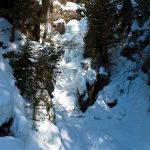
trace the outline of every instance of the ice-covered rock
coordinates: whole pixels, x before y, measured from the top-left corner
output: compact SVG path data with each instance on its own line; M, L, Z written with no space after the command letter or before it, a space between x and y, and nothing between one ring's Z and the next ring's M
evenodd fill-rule
M90 86L94 84L95 81L96 83L96 74L95 70L89 69L88 69L86 73L86 77L87 81L88 82Z
M100 75L104 75L108 76L108 71L105 67L101 66L99 69L99 73Z
M13 99L12 94L9 90L8 88L4 87L0 87L0 125L1 125L6 122L12 117L13 111Z
M80 74L79 75L77 81L77 88L78 90L80 95L81 95L87 90L86 83L86 79L84 75Z

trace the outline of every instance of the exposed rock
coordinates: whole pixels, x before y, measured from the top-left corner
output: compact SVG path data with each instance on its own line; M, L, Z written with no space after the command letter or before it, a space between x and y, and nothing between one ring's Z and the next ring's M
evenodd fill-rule
M59 19L60 18L62 18L62 15L59 13L53 13L51 14L50 15L50 20L55 21Z
M103 89L103 87L107 85L109 82L109 76L103 74L99 74L98 72L97 77L97 81L94 86L93 95L92 93L92 98L93 104L95 102L96 98L97 95L99 91Z
M63 18L68 22L71 20L75 19L80 20L81 19L81 15L77 13L80 11L68 10L64 10L62 14Z
M141 48L145 48L146 46L150 44L150 37L146 37L145 40L141 41L139 41L139 45Z
M3 45L3 42L0 41L0 47L4 46Z
M8 47L4 45L3 47L2 45L2 49L6 49Z
M126 45L124 49L121 51L121 55L128 58L129 59L131 59L133 55L137 53L138 51L137 52L138 48L137 44L132 43L134 44L132 44L131 42L131 45Z
M84 70L88 70L88 68L89 68L91 63L91 59L85 59L83 60L82 60L80 64L81 64L81 68Z
M54 21L54 26L55 30L61 34L64 34L65 32L65 21L63 19L59 19L56 21Z
M85 97L87 97L87 93L85 91L81 96L79 92L78 92L79 97L79 101L80 109L82 112L85 112L87 109L89 105L89 100L87 98L85 101Z
M60 13L61 9L61 3L58 1L54 1L53 4L53 8L52 13Z
M12 124L13 119L11 118L10 117L9 121L1 125L3 126L0 126L0 137L7 136L13 135L12 134L10 129Z
M141 68L144 73L148 73L148 72L150 69L150 57L148 60L144 62Z
M91 87L96 81L96 71L92 69L88 69L86 73L86 77L87 81Z
M10 59L14 58L15 54L15 52L14 51L10 51L5 54L3 54L4 59L5 58L9 58Z
M73 19L75 19L80 20L82 16L83 18L84 14L84 10L85 12L84 8L83 8L76 4L75 6L72 4L75 4L70 2L76 2L76 0L75 0L68 2L69 1L64 1L58 2L60 1L55 1L53 2L53 6L52 13L50 15L51 20L54 21L59 20L57 19L62 18L67 22L68 22ZM63 3L65 5L60 5ZM72 8L71 6L73 5L74 7Z

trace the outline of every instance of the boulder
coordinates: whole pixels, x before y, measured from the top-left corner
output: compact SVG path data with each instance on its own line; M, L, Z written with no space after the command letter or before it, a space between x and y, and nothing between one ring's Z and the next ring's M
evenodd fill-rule
M63 19L59 19L56 21L54 21L54 26L55 30L61 34L64 34L65 32L65 21Z
M62 13L63 18L68 22L71 20L75 19L80 20L81 18L79 13L78 15L78 11L74 10L64 10Z

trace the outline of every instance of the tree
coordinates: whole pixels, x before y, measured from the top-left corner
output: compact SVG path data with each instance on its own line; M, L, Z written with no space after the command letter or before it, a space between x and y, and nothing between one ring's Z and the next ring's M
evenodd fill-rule
M107 2L104 0L97 0L95 1L91 1L86 3L87 8L87 12L89 19L89 30L85 38L85 42L86 44L85 48L86 50L85 55L88 57L93 57L96 61L94 66L98 67L97 68L102 65L107 66L108 66L108 52L107 54L108 47L112 42L112 36L113 38L112 29L112 25L113 19L112 21L112 16L108 7L108 2ZM96 57L96 59L95 58Z
M37 1L33 0L30 0L27 2L23 0L15 0L17 1L13 1L12 4L10 11L10 15L9 15L12 21L12 23L13 27L12 27L10 40L12 43L15 39L15 31L16 29L20 29L21 31L25 33L26 31L28 34L27 30L31 33L31 37L34 37L34 40L39 40L40 28L39 29L40 21L40 8Z
M44 33L42 39L42 43L44 46L46 38L48 30L49 19L50 17L50 12L52 7L50 6L52 6L51 2L52 4L51 0L42 0L42 12L44 20L43 19L45 28Z

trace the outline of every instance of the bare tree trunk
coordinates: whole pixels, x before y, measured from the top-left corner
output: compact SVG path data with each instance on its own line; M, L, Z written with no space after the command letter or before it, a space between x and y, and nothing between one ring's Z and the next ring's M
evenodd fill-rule
M13 25L11 29L10 42L14 42L15 40L15 35L16 23L14 16L13 19L13 24L12 22Z
M42 42L43 46L45 43L48 30L49 19L50 15L49 17L50 11L50 2L47 3L48 6L46 6L47 8L46 16L45 23L45 28L43 36Z

